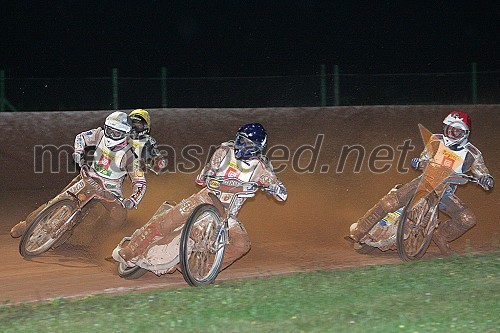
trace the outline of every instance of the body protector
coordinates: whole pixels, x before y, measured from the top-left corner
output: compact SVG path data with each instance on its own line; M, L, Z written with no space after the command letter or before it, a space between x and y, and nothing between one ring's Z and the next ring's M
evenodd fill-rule
M481 153L476 147L469 142L465 143L462 147L454 147L446 146L443 134L432 134L430 141L426 146L420 156L420 160L425 162L430 161L448 167L458 173L465 173L470 171L476 177L491 176L489 171L486 166Z
M205 175L214 176L222 176L228 178L237 178L243 181L253 181L257 182L261 185L271 188L271 192L278 201L285 201L287 198L287 191L284 185L276 176L271 163L265 156L261 154L255 158L243 160L236 159L235 154L234 142L226 142L221 145L214 153L209 163L204 168L198 176L196 182L200 185L204 185L203 179Z
M130 177L133 188L132 194L130 198L136 207L144 195L146 188L146 182L143 171L141 170L139 161L136 157L130 144L125 141L111 149L107 147L103 128L97 128L78 134L75 139L75 153L83 155L86 147L96 147L92 164L91 169L94 175L102 179L107 189L122 198L122 185L124 180L127 175Z

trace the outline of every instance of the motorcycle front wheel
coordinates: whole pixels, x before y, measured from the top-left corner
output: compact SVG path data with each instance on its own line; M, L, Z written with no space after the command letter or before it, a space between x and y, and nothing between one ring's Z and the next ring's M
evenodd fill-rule
M425 253L430 244L437 220L438 200L436 193L432 191L426 195L418 192L413 198L420 198L414 205L411 199L404 209L399 222L396 238L397 248L399 256L403 261L410 261L420 259Z
M222 264L224 255L226 239L226 232L221 229L221 220L220 213L214 205L208 204L201 204L194 209L187 221L182 231L179 256L180 260L181 271L186 282L192 286L200 286L210 284L214 282L218 274Z
M77 210L76 204L71 199L62 199L51 204L41 211L33 220L22 237L20 242L19 249L21 256L26 257L30 257L39 255L50 249L59 239L65 235L69 230L60 233L56 236L55 234L58 229L68 221L71 217L76 218L75 214Z

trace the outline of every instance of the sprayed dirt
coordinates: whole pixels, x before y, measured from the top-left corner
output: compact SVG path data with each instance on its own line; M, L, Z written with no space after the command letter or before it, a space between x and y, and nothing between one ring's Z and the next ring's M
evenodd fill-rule
M239 215L252 239L252 251L219 275L218 281L318 269L335 269L400 262L396 253L375 251L369 255L358 255L343 238L348 232L349 225L354 222L396 183L404 183L417 176L417 171L397 169L408 169L411 158L418 155L424 147L416 124L421 123L432 132L439 132L443 117L455 107L426 106L404 107L379 106L373 107L243 109L171 109L149 111L153 121L153 133L160 145L169 153L172 172L159 176L147 174L148 190L140 208L131 212L127 224L119 229L107 228L105 210L97 206L76 230L72 238L63 246L31 260L23 259L18 252L19 240L9 237L10 228L40 204L51 198L73 178L74 170L66 171L67 159L63 153L53 160L52 170L49 157L42 158L38 146L71 147L76 134L87 129L101 126L109 111L76 112L0 113L0 151L2 191L0 195L0 252L2 256L2 273L0 277L0 301L20 302L177 286L187 286L179 272L159 277L149 273L137 280L130 281L118 278L115 262L109 259L112 250L123 236L127 236L147 221L164 200L179 201L198 190L193 180L200 165L193 164L194 159L181 153L189 144L202 147L203 155L191 150L191 155L204 162L211 146L233 138L235 130L246 122L262 122L269 132L273 165L283 170L278 174L290 191L287 203L277 203L263 193L248 201ZM465 185L457 193L476 213L479 223L463 237L451 244L458 252L498 250L499 193L497 188L488 194L475 185ZM473 121L472 142L482 151L491 173L498 178L500 105L484 105L460 107L471 114ZM343 163L342 150L343 145L363 147L364 157L351 153ZM404 154L404 140L410 140L415 149ZM431 258L439 255L433 244L424 258ZM62 163L63 171L54 169L56 162ZM386 172L373 172L384 167L389 167ZM370 165L370 156L379 158Z

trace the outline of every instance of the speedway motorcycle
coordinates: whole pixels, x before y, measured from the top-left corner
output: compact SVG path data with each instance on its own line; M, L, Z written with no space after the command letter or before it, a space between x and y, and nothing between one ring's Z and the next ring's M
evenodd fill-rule
M404 261L409 261L419 259L424 255L430 244L433 233L439 225L439 203L444 195L455 185L462 185L468 182L478 183L478 179L466 174L453 172L450 168L431 162L426 168L421 181L415 193L406 206L388 214L375 225L354 247L356 252L366 254L377 248L383 251L390 250L397 250L400 258ZM402 185L398 184L391 191L396 190Z
M179 258L180 270L186 282L191 286L200 286L213 283L220 271L224 257L224 253L229 241L229 219L236 217L231 214L239 198L252 198L259 189L271 192L269 188L262 186L255 182L245 182L235 178L214 177L206 176L205 181L214 203L203 203L194 208L182 228L179 246ZM120 262L118 269L119 275L124 278L131 279L140 277L148 270L155 272L155 266L148 267L146 263L141 263L141 267L137 266L129 266ZM140 228L130 237L125 237L114 251L119 250L125 243L140 234ZM157 213L164 209L160 208Z
M93 177L88 166L83 166L76 182L70 185L48 203L32 221L20 240L19 251L22 257L31 257L39 255L51 249L60 246L70 238L74 229L83 219L87 210L85 209L89 203L96 200L113 205L117 205L121 209L125 209L120 198L106 189L101 179L97 177Z
M475 183L481 185L476 177L462 173L455 173L449 168L436 163L430 163L426 168L422 180L413 197L402 211L396 234L396 245L400 258L404 261L409 261L420 259L425 253L430 244L434 232L438 227L440 222L439 218L439 203L445 194L452 189L453 185L463 185L469 182ZM488 187L480 185L485 189Z

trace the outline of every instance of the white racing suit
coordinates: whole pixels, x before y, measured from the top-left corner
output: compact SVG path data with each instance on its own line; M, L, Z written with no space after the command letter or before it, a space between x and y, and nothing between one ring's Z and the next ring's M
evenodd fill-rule
M491 176L485 165L481 152L469 142L459 149L454 150L444 145L442 134L433 134L429 142L420 156L420 161L430 161L449 168L458 173L465 173L470 171L476 177ZM456 185L442 197L438 208L452 219L442 222L433 235L433 239L443 253L449 254L450 250L447 243L459 237L476 224L476 219L473 211L455 195ZM389 213L395 212L400 208L406 206L411 199L420 183L422 175L408 183L390 192L385 196L361 218L351 226L350 233L353 240L362 242L367 235L376 224ZM392 228L388 233L380 228L378 237L391 237L390 232L395 232L398 228ZM389 248L395 249L395 243L381 250Z
M146 135L139 139L134 140L130 140L130 142L133 147L136 154L141 160L141 167L144 171L149 170L153 172L158 175L167 172L167 162L166 158L162 155L159 149L156 141L151 135Z
M103 180L106 189L110 191L119 197L123 197L122 192L123 183L127 175L130 177L132 185L132 195L129 197L133 202L136 208L146 192L146 181L143 172L140 167L140 161L135 155L131 145L127 141L111 149L105 146L104 141L104 132L100 127L78 134L75 139L75 153L79 153L83 155L86 147L96 147L91 168L97 176Z
M130 145L126 142L110 149L104 145L104 132L100 127L81 133L76 136L74 146L75 152L84 156L86 147L96 147L93 160L90 171L91 176L97 177L103 180L105 188L120 198L122 198L122 185L124 180L127 175L131 178L133 189L132 194L130 198L136 207L144 195L146 188L146 181L143 173L139 166L139 160L137 160ZM101 201L101 203L109 213L110 219L108 223L119 226L126 220L127 212L120 203L112 203ZM12 228L11 233L12 237L18 237L22 235L35 217L49 204L55 199L52 200L42 205L28 215L25 220L17 224ZM80 180L80 175L77 175L63 190L63 192L74 184Z
M151 219L141 228L134 233L129 243L118 251L118 246L113 253L114 259L130 266L136 265L152 271L157 275L174 272L179 261L179 250L180 238L183 226L193 210L202 203L214 204L213 199L209 196L209 192L205 187L197 193L182 201L173 207L166 203L162 205ZM264 186L272 188L274 197L279 201L284 201L287 197L287 192L285 187L277 178L270 163L265 156L243 161L235 160L233 142L225 142L214 153L210 161L201 172L195 181L200 185L204 186L203 175L219 176L237 178L243 181L254 181ZM223 265L223 269L246 254L250 249L251 243L246 231L241 222L236 219L229 219L229 243L226 248ZM237 216L239 210L245 201L242 197L232 215Z

